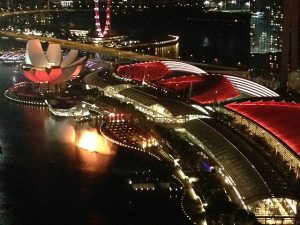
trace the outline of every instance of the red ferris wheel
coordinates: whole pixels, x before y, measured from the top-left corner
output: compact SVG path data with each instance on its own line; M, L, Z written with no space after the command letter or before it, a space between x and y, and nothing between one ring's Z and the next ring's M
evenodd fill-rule
M94 7L95 15L95 19L96 23L95 23L98 36L99 37L104 37L108 35L110 31L111 27L110 18L110 10L111 0L107 0L106 11L106 17L104 30L102 30L100 20L99 0L94 0L95 4L95 9Z

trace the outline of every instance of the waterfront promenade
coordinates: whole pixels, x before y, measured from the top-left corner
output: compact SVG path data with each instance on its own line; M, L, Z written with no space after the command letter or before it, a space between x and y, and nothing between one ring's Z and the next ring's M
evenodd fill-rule
M186 216L193 224L202 225L208 224L204 218L205 209L203 203L201 199L195 192L193 186L194 178L189 177L185 174L177 160L172 155L165 151L160 143L161 140L157 140L148 132L137 126L131 122L127 121L115 121L109 122L107 121L102 124L100 128L101 133L105 138L114 143L118 145L126 147L125 148L143 152L146 154L148 154L161 161L163 161L173 166L173 177L179 181L184 189L184 193L181 202L181 206L182 210Z

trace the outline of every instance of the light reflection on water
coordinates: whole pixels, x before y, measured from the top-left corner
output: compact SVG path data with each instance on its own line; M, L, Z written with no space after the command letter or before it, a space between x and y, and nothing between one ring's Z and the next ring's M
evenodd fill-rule
M78 126L77 125L75 129L75 123L73 119L56 120L50 116L45 121L45 131L46 137L49 141L58 143L63 144L67 147L66 154L73 158L73 161L77 162L77 166L79 170L86 171L94 172L98 174L105 174L109 170L111 162L113 161L114 156L116 153L115 146L109 142L97 133L96 129L92 129L87 125ZM92 139L83 140L85 134L92 134Z
M88 219L84 213L89 210L86 205L82 211L79 206L86 204L85 196L90 194L90 192L78 193L78 190L88 190L89 185L94 179L98 179L106 176L112 164L115 155L104 155L83 150L74 145L75 135L75 123L71 120L58 120L53 118L49 113L47 108L18 104L7 100L3 95L4 91L12 85L16 79L18 81L19 74L13 73L13 68L0 64L0 144L3 148L3 152L0 156L0 224L51 224L51 220L58 221L65 221L65 224L89 224L81 220ZM77 128L80 130L85 128L85 126ZM73 217L78 219L78 221L74 221ZM97 217L102 217L98 212ZM11 79L12 75L16 78ZM91 180L90 175L94 178Z
M73 120L69 119L60 120L56 120L52 117L48 117L44 122L45 132L47 136L48 139L52 141L57 141L63 143L68 143L72 144L75 143L75 138L76 136L74 127L75 123Z
M145 203L141 200L141 204L135 209L128 208L128 193L124 191L123 180L113 171L137 171L153 169L160 164L154 159L143 154L125 150L119 151L112 155L105 155L87 151L76 147L73 142L76 137L76 133L89 128L87 124L76 126L73 120L54 119L46 108L17 104L6 99L3 94L6 89L12 86L15 81L19 82L22 77L19 73L14 73L12 67L0 64L0 144L4 150L0 157L0 224L11 225L51 225L55 224L78 225L121 225L125 224L140 225L148 225L152 224L161 225L186 224L186 219L180 210L180 202L176 199L168 201L160 196ZM145 220L145 216L150 218Z
M79 129L76 133L76 140L75 144L80 148L84 149L87 151L94 152L107 155L114 155L115 153L115 146L101 135L98 133L97 129L93 128L88 128L90 129Z
M176 44L168 46L164 46L158 47L155 48L155 55L159 56L160 57L175 59L179 59L179 54L180 56L179 49L179 43Z
M115 155L106 155L95 152L92 152L77 148L75 151L77 151L79 160L80 169L83 171L93 172L97 172L99 174L103 174L107 173L113 160L114 156Z

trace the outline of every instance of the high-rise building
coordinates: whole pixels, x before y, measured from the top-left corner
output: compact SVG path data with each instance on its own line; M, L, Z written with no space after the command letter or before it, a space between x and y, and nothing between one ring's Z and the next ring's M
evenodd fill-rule
M251 39L251 64L250 69L252 74L254 78L263 80L270 83L269 84L265 83L267 85L276 89L277 85L274 86L274 81L278 81L280 76L280 68L282 45L283 16L283 9L282 5L284 0L253 0L251 3L251 33L250 31Z
M260 79L260 82L265 80L265 84L272 87L271 83L278 82L276 86L280 85L284 90L287 86L288 78L290 73L293 78L289 80L294 83L295 81L300 80L300 73L296 73L300 68L300 62L299 58L300 52L300 39L299 34L300 20L299 16L300 8L300 0L252 0L251 5L251 64L250 69L252 74L255 79Z
M298 75L300 79L300 57L299 59L300 53L300 38L299 34L300 18L299 14L300 10L300 4L299 0L284 0L283 7L283 40L282 57L281 74L281 78L282 86L284 89L287 85L289 74L294 76Z
M232 10L237 11L248 11L249 9L250 1L248 0L204 0L203 2L203 6L208 10L214 10L214 11L218 10L222 11L223 10L228 11Z

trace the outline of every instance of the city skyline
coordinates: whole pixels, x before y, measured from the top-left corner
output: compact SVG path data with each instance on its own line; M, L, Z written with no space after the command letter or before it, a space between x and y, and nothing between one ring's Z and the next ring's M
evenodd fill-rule
M119 1L52 1L30 2L11 0L3 2L0 9L0 144L0 169L1 223L8 225L62 224L75 225L175 225L259 225L266 224L295 225L300 224L300 117L299 44L299 18L300 4L297 0L253 1Z

